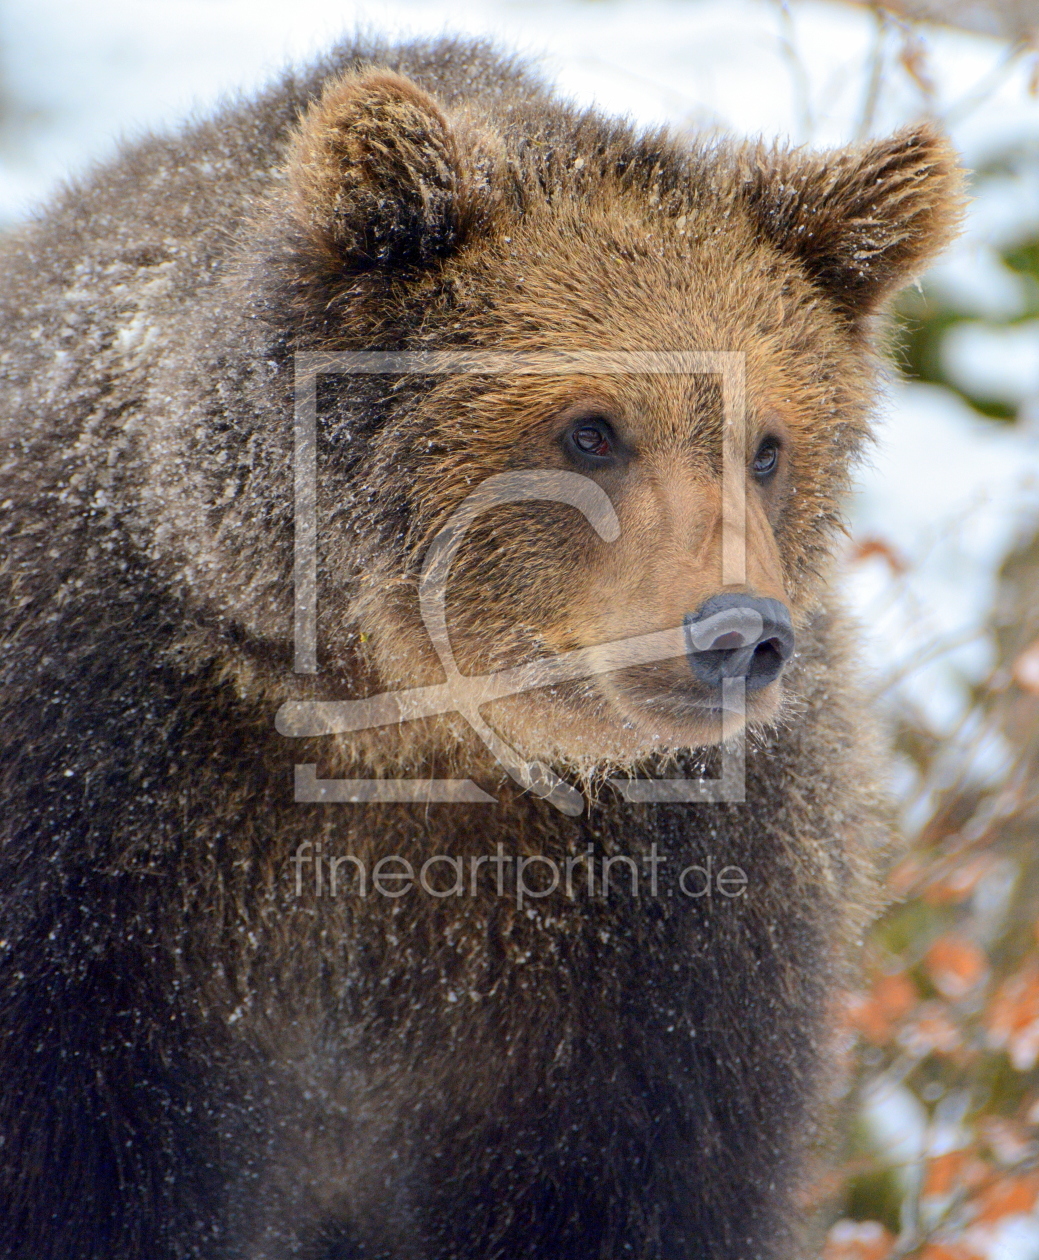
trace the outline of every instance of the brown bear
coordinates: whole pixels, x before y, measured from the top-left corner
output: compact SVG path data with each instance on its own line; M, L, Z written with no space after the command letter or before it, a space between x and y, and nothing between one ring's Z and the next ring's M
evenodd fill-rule
M799 1196L825 1117L834 1015L855 944L877 903L875 868L887 835L868 715L856 687L856 640L832 599L830 554L852 463L868 439L878 311L952 236L962 200L954 154L928 125L827 154L650 133L558 100L522 66L482 44L446 40L400 46L348 41L317 67L170 136L145 138L61 194L3 246L3 781L0 973L0 1253L11 1260L430 1260L790 1257L801 1245ZM696 791L737 767L732 792Z

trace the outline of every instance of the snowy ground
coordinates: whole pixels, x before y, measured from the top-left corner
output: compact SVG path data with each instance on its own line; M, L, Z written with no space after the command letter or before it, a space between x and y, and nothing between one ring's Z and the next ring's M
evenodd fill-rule
M0 57L12 126L0 132L0 221L14 222L62 176L110 153L118 136L173 124L233 89L251 89L290 60L301 61L356 24L390 32L478 31L527 51L567 93L646 122L667 121L680 128L720 128L830 145L894 127L922 111L921 89L895 66L886 76L872 119L864 118L870 53L878 36L867 14L838 5L795 3L788 16L778 4L737 0L454 0L453 4L387 3L368 6L323 0L114 0L7 0L0 15ZM884 410L880 444L852 510L855 536L882 539L909 567L900 577L880 554L852 569L847 589L875 633L874 658L880 676L907 675L896 685L941 730L952 730L960 707L960 683L986 671L988 646L976 632L989 604L994 566L1039 498L1039 327L1034 322L998 336L981 324L961 329L947 348L959 377L1014 400L1031 396L1034 424L1013 430L978 418L946 391L920 386L892 385ZM929 40L929 73L938 86L935 105L971 164L1014 142L1039 140L1039 100L1027 95L1020 70L999 78L1001 48L992 40L938 31ZM938 271L942 284L997 317L1015 311L1018 281L1002 267L991 248L1039 217L1037 180L1005 180L974 205L964 240ZM963 645L920 665L939 644Z

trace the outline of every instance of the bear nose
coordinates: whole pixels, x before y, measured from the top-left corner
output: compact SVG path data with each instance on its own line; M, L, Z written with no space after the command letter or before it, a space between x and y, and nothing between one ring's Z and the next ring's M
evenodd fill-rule
M744 678L747 690L761 689L776 680L793 651L795 641L788 609L777 600L738 593L724 593L707 599L697 612L686 615L684 619L687 658L694 675L707 685L717 687L726 678Z

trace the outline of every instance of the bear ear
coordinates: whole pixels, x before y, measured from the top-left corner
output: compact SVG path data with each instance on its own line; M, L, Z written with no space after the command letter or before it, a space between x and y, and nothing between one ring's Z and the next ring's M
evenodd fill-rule
M901 130L887 139L816 155L755 149L748 156L750 169L743 172L753 212L762 231L777 247L798 259L814 282L853 320L874 313L888 297L915 277L956 234L964 210L964 174L947 139L927 124Z
M412 81L389 70L369 70L344 74L326 85L322 95L303 116L289 148L288 171L292 212L298 227L333 267L363 269L404 264L420 265L448 252L458 241L463 225L464 184L452 130L435 100Z

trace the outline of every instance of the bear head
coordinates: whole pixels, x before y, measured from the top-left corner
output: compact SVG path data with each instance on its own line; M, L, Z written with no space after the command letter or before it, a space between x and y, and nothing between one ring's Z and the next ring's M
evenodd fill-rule
M698 650L592 673L496 701L487 711L500 731L526 754L580 764L632 762L656 749L714 744L721 736L719 664L743 654L748 723L775 721L825 598L850 468L869 439L879 319L891 294L919 273L954 233L962 206L961 175L948 142L927 123L852 147L822 152L647 134L534 94L442 103L422 85L391 70L369 67L336 76L303 115L290 141L285 177L269 201L249 272L262 318L279 329L284 352L461 352L503 355L500 371L326 376L319 382L322 678L346 678L344 695L440 681L444 674L419 610L419 585L434 539L488 479L527 472L552 485L589 485L587 506L547 493L501 501L468 522L443 591L446 630L460 671L474 676L684 627L742 608L762 617L755 643L723 616ZM284 600L275 619L250 609L241 617L257 637L285 635ZM271 571L270 587L287 590L284 537Z

